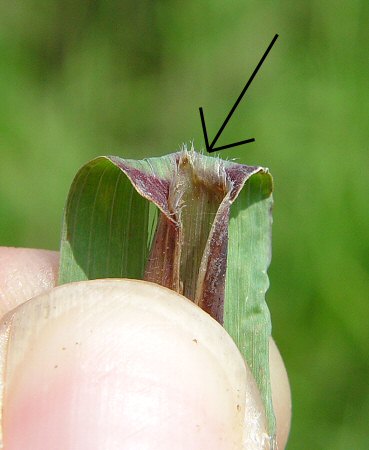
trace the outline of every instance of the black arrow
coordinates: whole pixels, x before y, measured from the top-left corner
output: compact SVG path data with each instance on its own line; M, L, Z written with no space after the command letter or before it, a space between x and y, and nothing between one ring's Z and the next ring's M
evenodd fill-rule
M206 147L206 148L209 153L220 150L256 141L254 138L248 139L234 143L214 148L214 146L227 124L237 107L248 88L251 84L257 73L267 56L274 44L278 37L277 33L272 40L264 54L246 84L227 116L225 120L210 145L209 144L206 128L204 115L202 107L199 108L202 126Z

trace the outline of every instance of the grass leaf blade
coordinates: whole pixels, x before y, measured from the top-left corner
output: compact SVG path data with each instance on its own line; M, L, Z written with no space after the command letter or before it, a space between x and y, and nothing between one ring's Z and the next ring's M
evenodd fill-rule
M265 406L270 435L272 436L272 449L275 433L275 420L272 403L269 370L269 338L271 334L271 323L269 310L265 301L265 294L269 286L267 271L271 257L271 235L272 179L269 174L260 172L251 176L245 183L238 196L231 207L229 230L228 259L226 281L226 292L224 308L224 326L232 337L251 368L259 388Z

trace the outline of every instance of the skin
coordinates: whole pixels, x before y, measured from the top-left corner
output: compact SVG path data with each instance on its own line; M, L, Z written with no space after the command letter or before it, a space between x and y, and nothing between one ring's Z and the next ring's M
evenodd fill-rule
M48 303L53 312L54 305L46 292L55 286L58 266L58 253L31 249L0 248L0 311L3 316L11 311L3 320L3 333L9 318L14 316L11 339L13 343L6 357L6 379L2 421L5 450L24 448L39 450L54 449L162 449L180 448L187 449L239 449L247 434L253 433L254 420L253 411L261 411L260 400L254 381L233 342L217 323L187 300L173 297L169 314L162 298L156 299L155 285L132 306L115 300L111 289L121 289L110 284L92 287L93 293L106 291L106 300L78 308L81 296L76 295L75 304L69 285L67 296L58 288L52 292L69 299L74 304L58 316L42 323L32 311L38 311L37 302L41 305ZM274 409L276 414L278 449L285 448L290 425L291 407L289 383L284 365L275 343L270 341L270 366ZM200 327L194 331L191 319L194 314ZM264 419L260 413L259 426L265 427ZM245 392L249 400L245 404ZM249 442L245 448L252 449Z

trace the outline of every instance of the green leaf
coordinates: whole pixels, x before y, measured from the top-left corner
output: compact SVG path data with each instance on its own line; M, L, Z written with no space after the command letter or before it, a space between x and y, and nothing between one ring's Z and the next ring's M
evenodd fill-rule
M77 174L70 191L64 215L61 250L60 283L97 278L122 277L149 280L170 288L185 295L222 324L232 337L252 370L262 396L267 416L272 450L275 444L275 421L271 397L268 350L271 325L269 313L265 300L265 293L268 287L267 269L270 262L271 242L272 179L267 170L260 167L246 166L184 150L167 156L139 161L122 159L117 157L100 157L85 165Z
M76 176L70 189L63 219L59 284L89 279L123 277L141 279L144 275L145 267L157 220L157 209L147 199L150 195L148 183L152 173L159 173L164 178L169 175L169 158L155 158L145 161L122 160L115 157L98 157L82 167ZM137 180L137 173L143 175ZM135 179L136 185L132 183L131 178Z
M229 224L229 235L224 314L224 326L235 342L251 368L258 385L266 410L270 434L276 427L271 395L269 368L269 338L271 334L271 323L269 311L265 299L265 294L269 286L267 271L271 258L271 233L272 217L271 213L272 203L272 179L269 174L260 172L248 179L231 208L231 214Z
M125 175L107 158L98 158L82 168L77 175L72 185L69 195L64 217L61 248L61 260L59 280L61 284L74 281L110 277L123 277L142 278L144 270L144 261L147 256L148 248L148 202L137 193Z

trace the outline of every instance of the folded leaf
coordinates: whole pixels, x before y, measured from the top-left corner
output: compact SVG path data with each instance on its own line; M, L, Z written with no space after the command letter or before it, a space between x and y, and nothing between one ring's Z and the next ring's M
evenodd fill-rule
M138 161L109 156L96 158L81 169L72 184L64 214L61 250L60 283L98 278L120 277L142 279L155 282L181 293L193 301L223 325L232 337L251 368L262 396L267 415L272 449L275 445L275 424L270 387L268 346L271 327L269 312L265 300L265 293L268 287L267 269L270 263L271 247L271 229L272 179L266 168L238 164L184 150L170 155Z

